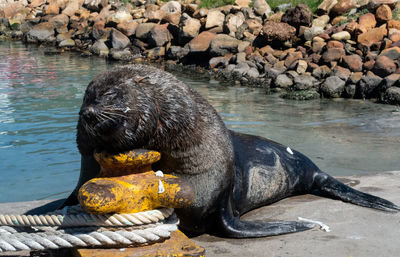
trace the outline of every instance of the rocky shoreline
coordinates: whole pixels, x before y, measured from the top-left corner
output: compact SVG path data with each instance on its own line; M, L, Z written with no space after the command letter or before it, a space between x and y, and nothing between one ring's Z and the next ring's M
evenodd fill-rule
M200 8L197 2L191 0L163 2L152 0L113 1L109 0L0 0L0 39L15 39L46 46L56 46L57 51L72 50L79 51L86 55L97 55L112 59L130 62L161 62L186 65L195 65L221 79L244 85L282 91L284 97L295 99L307 99L323 97L333 98L337 97L370 99L383 103L400 105L400 21L397 16L400 12L400 4L395 0L323 0L314 14L306 5L289 6L281 5L273 12L265 0L236 0L235 4L211 9Z

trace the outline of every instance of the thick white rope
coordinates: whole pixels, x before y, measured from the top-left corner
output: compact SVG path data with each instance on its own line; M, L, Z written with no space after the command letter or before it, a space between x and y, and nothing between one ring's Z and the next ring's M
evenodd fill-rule
M173 208L166 208L135 213L125 214L119 214L101 215L85 213L77 207L68 207L68 209L64 209L57 212L51 213L44 215L0 215L0 226L20 226L24 227L35 226L53 226L70 227L93 226L127 226L142 225L154 223L161 221L170 216L173 212ZM66 212L73 212L69 214Z
M4 226L0 227L0 252L10 251L31 250L39 250L54 249L76 247L103 246L121 246L140 245L154 243L169 238L171 232L177 230L178 221L174 214L167 223L161 224L157 224L153 227L143 229L108 231L98 227L94 232L92 227L85 230L80 229L56 230L45 231L41 230L32 233L22 232L18 232L15 228Z

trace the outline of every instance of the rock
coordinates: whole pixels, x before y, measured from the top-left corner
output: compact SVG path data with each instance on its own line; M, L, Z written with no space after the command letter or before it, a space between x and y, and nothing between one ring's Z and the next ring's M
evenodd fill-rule
M355 8L357 5L357 1L355 0L342 0L335 4L331 10L331 14L334 16L338 16L343 14L350 10L351 9Z
M315 87L319 84L317 79L309 75L300 75L294 78L294 83L293 87L297 90L306 90Z
M96 12L100 11L103 6L100 4L102 4L102 0L85 0L84 3L84 4L86 7L88 9L94 12Z
M123 49L111 49L109 53L109 55L112 59L116 60L129 61L133 59L133 55L131 51L127 48Z
M293 82L291 78L290 78L285 74L279 74L276 78L274 82L275 86L281 88L287 88L293 85Z
M261 22L257 19L248 19L244 21L247 26L247 28L249 32L255 35L258 35L260 31L261 31L263 26L262 26Z
M181 4L177 1L169 1L162 5L160 9L161 10L168 14L179 12L180 13L182 8Z
M296 32L295 28L285 23L279 22L280 23L277 22L267 21L263 27L263 33L264 31L263 37L267 42L271 42L276 41L283 42L287 41L291 39L295 36Z
M327 78L326 79L322 85L321 84L320 90L321 92L325 97L334 98L340 97L343 91L344 91L345 81L344 81L340 78L337 76L331 76Z
M362 27L366 29L368 31L374 28L375 28L377 22L376 21L375 16L371 13L367 13L362 15L361 15L358 20L358 24Z
M374 45L372 44L380 42L387 33L387 29L386 29L385 25L381 26L382 27L371 29L370 31L360 34L357 39L357 42L364 45L369 46Z
M388 21L392 19L392 13L391 8L387 5L380 5L376 10L376 11L375 15L377 20L381 23L387 22Z
M357 84L361 79L363 75L363 73L361 72L353 72L350 76L349 81L350 79L350 83L355 84Z
M153 22L158 22L162 20L168 14L165 11L161 10L153 10L155 11L146 12L144 13L144 17L148 19L148 21Z
M386 103L396 105L400 105L400 88L398 87L392 87L387 89L384 95L383 100Z
M389 39L393 42L400 41L400 30L394 28L390 28L388 33L389 37Z
M60 8L57 2L55 1L51 1L53 2L50 2L46 10L46 14L49 15L55 15L59 14L60 10Z
M259 77L260 74L259 73L257 69L253 67L252 67L247 71L246 71L244 75L249 78L255 79Z
M362 99L366 98L375 97L377 96L379 91L378 87L383 79L381 78L370 71L368 71L361 79L358 84L356 89L356 93L358 97Z
M364 70L372 70L372 68L373 68L375 64L375 60L368 60L370 61L365 61L363 65Z
M46 0L32 0L29 6L29 7L34 8L36 8L46 3Z
M54 35L54 28L52 24L48 22L44 22L36 25L32 27L30 31L28 32L27 37L28 42L34 42L32 43L43 42L54 42L56 39Z
M107 23L116 24L124 23L125 22L129 21L133 19L130 13L127 9L121 8L107 18Z
M140 39L145 40L147 39L148 35L153 28L153 27L157 25L154 23L140 23L136 29L135 33L136 37Z
M332 39L341 41L350 40L351 38L351 36L349 32L345 31L341 31L341 32L336 33L332 35L331 36Z
M358 72L362 71L363 63L361 57L358 55L354 54L352 55L348 55L343 57L342 59L344 67L346 67L350 69L350 70L354 72Z
M285 63L284 61L285 66L289 68L294 62L302 58L303 58L303 56L301 52L295 51L297 52L291 52L287 53L287 54L285 58Z
M238 51L238 45L240 41L235 38L229 36L224 34L217 34L211 42L210 45L210 54L213 56L222 56L226 55L230 53L237 53Z
M161 24L163 25L158 24L156 25L155 25L149 33L147 37L147 41L152 48L156 47L160 47L165 45L166 44L170 41L172 36L171 35L167 27L169 25L167 24Z
M381 77L384 77L395 72L397 68L397 67L393 60L388 57L384 55L379 55L375 61L375 64L372 70L375 74Z
M253 7L254 11L257 15L262 16L271 12L272 11L271 8L265 0L254 0L253 3Z
M354 84L346 84L344 89L344 93L346 97L351 98L353 98L355 96L356 90L356 85Z
M345 54L345 50L340 48L328 48L327 51L324 52L322 56L322 60L326 63L329 63L335 61L340 61L341 59Z
M382 89L385 90L393 86L395 86L399 87L400 83L400 74L396 73L386 76L382 82Z
M70 17L74 15L76 11L78 11L81 6L80 0L71 0L66 7L62 12L64 14L68 15Z
M324 65L323 65L321 66L320 66L314 69L312 73L312 76L316 78L317 79L322 79L326 77L330 72L330 68L328 66Z
M341 79L346 82L350 76L351 74L350 70L342 67L340 66L336 66L331 72L330 76L336 76L340 78Z
M239 27L244 23L245 19L245 18L242 12L238 12L237 14L230 14L226 17L225 26L224 26L226 31L228 32L230 36L235 37L235 34Z
M225 20L225 15L220 11L216 9L211 9L213 10L209 10L206 21L205 28L208 29L216 27L218 27L222 28Z
M332 8L336 5L338 1L336 0L323 0L317 8L316 14L317 13L319 15L325 14L329 14Z
M284 15L283 14L282 19L281 21L289 24L297 29L301 26L305 26L308 27L311 25L312 17L312 12L310 8L307 5L303 4L298 4L296 7L288 9Z
M121 32L115 29L112 29L111 34L111 36L112 48L118 50L126 48L130 43L130 41L128 37L126 36Z
M53 17L49 19L49 23L51 23L54 28L57 29L62 28L66 28L68 25L69 21L69 17L67 15L63 14L58 14L60 15L53 16Z
M65 39L60 42L58 46L61 47L74 47L75 45L75 41L70 38L66 39Z
M327 43L327 47L328 49L331 48L337 48L344 49L344 44L341 42L334 40L332 40Z
M380 54L381 56L385 56L393 60L400 60L400 47L392 47L387 49L386 49L381 52Z
M296 72L299 74L304 74L306 72L308 65L306 61L302 60L298 60L297 66L296 68Z
M367 8L371 10L374 10L380 6L384 4L391 6L394 6L399 1L395 0L369 0L368 5L367 3Z
M104 57L108 56L109 52L109 50L107 46L105 44L103 40L97 40L92 46L90 49L90 51L94 54Z
M192 18L188 15L185 13L180 17L179 28L180 28L178 36L179 43L182 45L186 44L188 42L199 34L199 32L201 25L199 20Z
M238 46L238 52L246 52L246 54L251 54L252 52L252 47L250 46L250 42L246 41L241 41ZM251 50L251 53L247 53L250 51ZM250 47L250 50L249 49Z
M324 15L320 16L312 21L312 27L318 27L322 29L324 29L329 22L330 18L328 15Z
M92 32L92 36L97 40L102 39L106 40L109 36L111 32L111 28L105 28L105 24L104 21L97 21L93 26Z
M325 31L322 28L318 27L312 27L310 28L306 28L304 32L304 38L309 41L313 39L314 37L319 35Z
M147 56L148 59L153 60L158 60L164 57L165 55L165 47L157 47L150 49L145 52Z
M252 1L253 0L235 0L235 5L241 7L249 7L249 6Z
M392 28L394 28L400 30L400 21L398 20L397 20L391 19L393 20L389 20L387 24L389 29Z
M321 53L326 44L327 43L323 42L317 41L318 42L313 42L312 47L312 49L313 53L317 53L317 54Z
M139 25L140 24L136 21L132 20L124 22L118 24L117 27L118 30L125 34L125 35L129 37L135 34L136 30Z
M216 36L216 35L217 34L206 31L204 31L194 38L189 42L189 46L190 52L196 53L197 52L204 52L208 50L210 46L211 42Z
M167 51L166 55L168 59L173 60L179 60L185 57L189 52L189 47L171 46L170 46Z

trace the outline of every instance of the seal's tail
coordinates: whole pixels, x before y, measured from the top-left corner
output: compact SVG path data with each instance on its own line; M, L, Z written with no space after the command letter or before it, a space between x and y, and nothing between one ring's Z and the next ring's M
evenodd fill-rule
M317 172L314 178L314 188L331 197L339 199L343 201L366 207L372 208L385 211L389 211L393 212L400 211L400 207L389 201L366 193L361 192L350 187L344 184L323 172Z

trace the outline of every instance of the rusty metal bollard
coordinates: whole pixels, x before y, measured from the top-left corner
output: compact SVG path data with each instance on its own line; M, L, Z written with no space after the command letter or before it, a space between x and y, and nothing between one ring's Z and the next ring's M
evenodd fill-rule
M180 208L190 205L194 197L194 192L192 187L185 181L175 176L166 174L159 176L152 170L151 164L159 160L161 156L160 152L140 149L116 155L112 155L105 153L96 153L95 158L100 165L100 177L92 179L85 183L80 189L78 194L78 198L82 208L89 213L107 214L105 213L130 213L150 210L161 207Z

